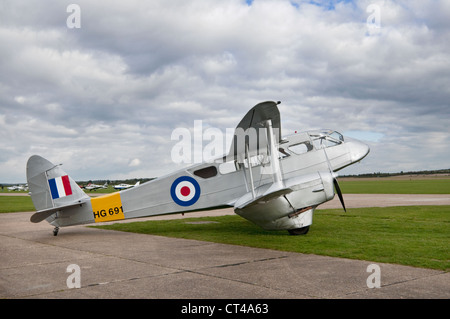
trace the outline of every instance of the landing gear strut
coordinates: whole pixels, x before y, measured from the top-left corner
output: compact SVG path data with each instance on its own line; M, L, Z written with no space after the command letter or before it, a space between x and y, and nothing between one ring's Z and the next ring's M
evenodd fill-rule
M56 236L57 236L59 229L59 227L55 227L53 231L53 235Z
M306 235L308 233L310 226L307 226L305 227L293 229L288 230L289 234L292 235Z

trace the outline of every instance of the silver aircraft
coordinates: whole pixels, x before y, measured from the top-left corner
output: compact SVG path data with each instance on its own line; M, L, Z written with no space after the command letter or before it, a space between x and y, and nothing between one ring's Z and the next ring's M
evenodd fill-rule
M292 235L306 234L313 220L313 214L318 205L330 200L337 194L345 210L344 203L335 172L364 158L369 152L369 147L362 142L342 136L339 132L331 130L308 131L281 137L280 115L277 102L268 101L256 105L246 114L237 127L228 154L215 160L193 165L126 190L92 198L85 194L75 181L64 172L62 168L37 155L31 156L27 164L27 178L31 197L37 212L31 216L31 222L36 223L45 220L55 227L53 232L56 237L59 227L167 214L183 213L216 208L233 207L235 213L267 230L288 230Z
M113 188L117 190L124 190L130 188L135 187L140 185L140 181L137 182L137 183L133 185L131 184L122 183L117 185L114 185Z
M106 181L105 184L101 185L93 184L95 183L90 183L84 187L84 189L92 191L92 190L96 191L94 190L101 189L105 189L109 186L108 185Z

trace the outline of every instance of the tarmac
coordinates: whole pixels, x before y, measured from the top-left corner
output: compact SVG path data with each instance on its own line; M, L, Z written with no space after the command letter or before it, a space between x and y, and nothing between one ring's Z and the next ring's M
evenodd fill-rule
M37 298L48 299L256 299L444 299L450 298L450 276L449 272L383 263L287 252L197 241L90 228L85 226L74 226L61 229L59 235L54 237L52 233L53 227L45 222L34 224L29 222L32 212L0 214L0 298L13 299ZM435 195L355 195L349 194L344 197L347 207L391 205L450 205L450 197ZM183 217L188 217L233 214L232 209L220 210L187 214ZM341 207L337 199L320 206L326 208ZM181 214L158 217L160 218L182 218ZM77 265L80 269L73 271L71 265ZM380 288L373 287L379 278ZM79 283L81 288L73 287L74 283Z

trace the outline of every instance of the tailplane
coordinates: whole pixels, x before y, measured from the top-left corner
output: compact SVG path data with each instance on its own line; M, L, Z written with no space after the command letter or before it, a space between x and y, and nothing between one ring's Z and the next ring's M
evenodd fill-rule
M40 156L36 155L30 157L27 163L27 180L31 197L37 212L31 218L31 222L39 222L45 219L60 210L80 204L90 199L76 183L73 179L64 172L60 166L52 163Z

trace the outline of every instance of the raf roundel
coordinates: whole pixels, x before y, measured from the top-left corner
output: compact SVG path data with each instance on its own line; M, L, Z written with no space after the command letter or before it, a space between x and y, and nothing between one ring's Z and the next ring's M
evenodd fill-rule
M174 181L172 185L170 190L171 196L175 203L181 206L190 206L196 203L200 196L200 187L198 183L194 178L187 176L181 176Z

